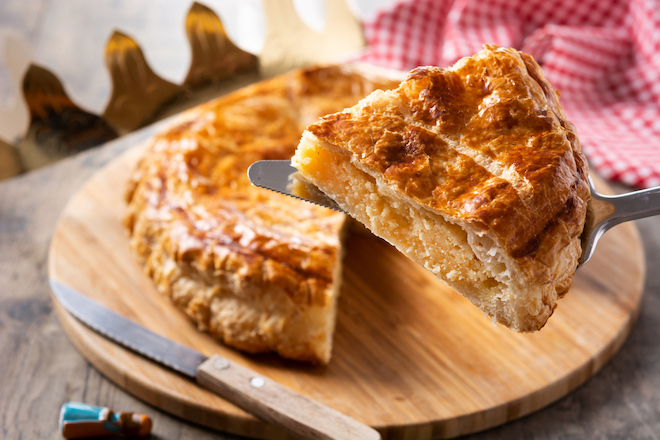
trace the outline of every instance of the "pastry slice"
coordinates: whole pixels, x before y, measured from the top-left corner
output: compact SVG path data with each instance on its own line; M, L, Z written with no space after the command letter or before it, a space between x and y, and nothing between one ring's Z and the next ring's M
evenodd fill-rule
M351 108L324 117L307 128L291 162L302 175L361 223L451 286L497 322L522 333L541 329L554 311L557 300L569 290L581 251L580 240L590 196L587 181L588 169L575 130L559 104L558 94L545 79L538 64L530 56L512 49L487 46L473 57L461 59L452 68L422 67L413 70L396 90L374 92Z
M396 87L394 81L366 77L348 68L329 66L299 70L256 84L186 112L170 127L153 138L131 178L125 220L131 248L159 290L200 327L230 346L249 352L275 352L287 358L324 364L330 360L337 303L341 281L342 243L346 215L250 185L246 173L249 164L261 159L290 159L306 125L323 115L353 105L377 87Z

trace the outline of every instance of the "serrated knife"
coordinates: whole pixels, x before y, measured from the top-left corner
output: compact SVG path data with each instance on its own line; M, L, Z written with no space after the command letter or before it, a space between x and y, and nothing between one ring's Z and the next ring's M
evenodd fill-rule
M376 440L381 438L377 431L331 408L322 405L234 362L217 355L208 357L191 348L163 337L108 309L90 298L55 280L50 280L50 286L57 300L69 313L96 332L119 344L184 375L255 416L303 439L318 440Z

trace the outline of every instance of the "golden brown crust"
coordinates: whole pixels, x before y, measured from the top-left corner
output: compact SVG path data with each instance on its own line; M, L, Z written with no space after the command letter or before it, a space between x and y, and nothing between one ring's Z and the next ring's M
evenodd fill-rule
M307 128L307 135L348 158L359 168L421 206L442 214L446 218L492 240L509 261L513 261L520 276L539 284L552 285L543 295L550 312L529 325L529 329L540 328L553 310L555 297L563 295L567 290L579 256L579 235L583 228L589 194L586 161L581 152L575 128L566 118L553 87L545 80L538 64L528 55L509 49L487 46L473 57L461 60L452 68L421 67L413 70L398 89L383 93L377 92L349 110L325 117Z
M328 343L334 322L325 322L316 316L333 314L337 275L333 271L341 264L340 234L346 218L341 214L252 186L246 176L247 167L258 159L290 159L306 123L324 114L352 105L377 87L393 87L390 81L368 79L352 71L333 66L301 70L256 84L187 112L175 125L155 137L134 173L127 195L128 209L125 219L132 247L159 288L204 329L231 345L251 352L276 351L287 357L324 363L329 359L329 347L319 347Z

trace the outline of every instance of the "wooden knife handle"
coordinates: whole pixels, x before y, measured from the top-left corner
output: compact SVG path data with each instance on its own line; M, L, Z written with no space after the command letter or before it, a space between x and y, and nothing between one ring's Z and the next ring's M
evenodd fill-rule
M322 405L244 367L218 356L213 356L198 367L197 374L197 382L250 413L260 418L304 439L317 440L380 440L380 434L375 430L333 409Z

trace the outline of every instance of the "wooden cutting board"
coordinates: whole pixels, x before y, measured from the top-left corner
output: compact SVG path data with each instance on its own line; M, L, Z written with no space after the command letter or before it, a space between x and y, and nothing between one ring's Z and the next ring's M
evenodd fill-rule
M485 429L536 411L570 392L589 378L611 358L627 337L640 307L645 269L642 245L637 230L629 223L617 227L604 236L593 259L578 271L572 288L542 331L532 334L518 334L493 324L475 307L380 239L363 234L352 234L348 239L333 358L328 367L314 367L268 355L246 356L199 332L188 319L159 294L130 252L121 220L124 211L123 192L128 176L143 147L137 146L101 170L73 197L61 216L50 247L49 276L103 303L108 307L158 333L208 354L218 353L378 429L386 439L424 439L452 437ZM89 361L118 386L158 408L185 419L223 431L264 439L290 438L287 434L254 418L183 377L122 348L87 329L56 303L55 308L70 339Z

